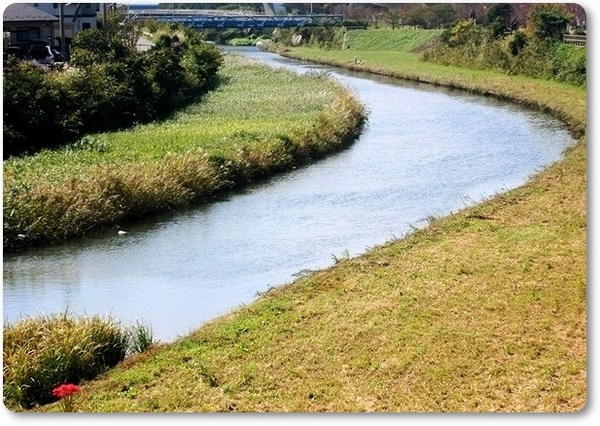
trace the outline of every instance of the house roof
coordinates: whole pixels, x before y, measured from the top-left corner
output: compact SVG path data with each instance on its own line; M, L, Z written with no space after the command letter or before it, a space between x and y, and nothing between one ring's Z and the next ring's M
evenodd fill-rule
M18 3L14 3L7 6L4 11L3 22L29 22L36 21L41 22L56 21L60 20L56 17L26 4Z

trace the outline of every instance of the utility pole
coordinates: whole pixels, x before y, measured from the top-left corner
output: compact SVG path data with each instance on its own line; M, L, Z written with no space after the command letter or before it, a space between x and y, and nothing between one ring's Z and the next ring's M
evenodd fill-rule
M64 16L64 5L63 3L59 3L59 23L60 43L61 53L65 61L66 60L68 59L67 57L65 37Z
M107 25L107 3L102 3L102 16L103 22L102 20L103 25L102 27L104 35L105 34L106 34L108 30Z

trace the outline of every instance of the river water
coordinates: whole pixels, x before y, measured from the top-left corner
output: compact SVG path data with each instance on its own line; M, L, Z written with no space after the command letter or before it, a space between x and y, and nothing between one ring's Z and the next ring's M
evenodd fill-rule
M299 72L326 72L353 90L370 111L368 123L359 139L350 148L310 166L286 173L228 196L219 201L168 215L156 216L130 226L126 235L121 236L112 230L49 247L3 255L3 319L13 324L23 317L61 312L108 315L128 325L138 322L151 326L155 340L168 342L185 335L211 319L254 300L259 292L290 282L299 272L331 266L336 258L352 257L427 224L427 218L443 216L523 183L534 173L561 158L565 149L574 142L564 125L551 117L504 102L451 90L307 64L251 48L230 48L228 54L239 53Z

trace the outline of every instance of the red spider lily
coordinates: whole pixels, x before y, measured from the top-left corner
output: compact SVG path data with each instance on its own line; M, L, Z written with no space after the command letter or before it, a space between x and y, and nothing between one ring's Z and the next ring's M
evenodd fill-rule
M70 396L80 391L80 387L74 384L63 384L53 389L52 392L53 396L60 399Z

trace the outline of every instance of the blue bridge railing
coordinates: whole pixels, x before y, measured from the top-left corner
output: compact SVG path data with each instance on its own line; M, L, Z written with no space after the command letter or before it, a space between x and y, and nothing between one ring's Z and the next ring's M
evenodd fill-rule
M129 10L127 17L131 20L155 20L165 22L172 22L195 28L238 28L242 29L253 28L283 28L306 27L319 27L338 26L342 25L343 15L271 15L228 13L213 11L189 10L166 10L154 9L152 10Z

